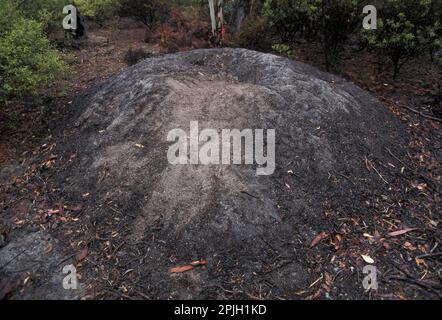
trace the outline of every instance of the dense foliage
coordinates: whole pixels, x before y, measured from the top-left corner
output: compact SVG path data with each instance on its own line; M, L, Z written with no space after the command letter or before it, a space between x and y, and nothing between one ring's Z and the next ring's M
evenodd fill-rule
M105 20L110 18L115 15L118 11L120 6L120 0L75 0L75 4L78 8L81 14L86 17L91 18L101 25Z
M264 0L264 6L260 15L266 17L269 30L277 36L280 43L291 44L296 38L302 38L308 41L315 41L321 44L327 69L333 66L338 59L345 43L352 38L357 38L362 45L369 49L377 51L378 54L386 57L392 62L394 77L396 77L400 69L410 58L428 49L432 55L441 49L441 22L442 2L438 0L375 0L371 1L355 0ZM363 7L369 3L377 8L378 16L377 30L366 30L362 29Z
M2 0L0 14L0 101L4 102L13 97L21 97L32 94L36 94L38 89L43 85L51 81L64 70L64 65L58 53L52 47L44 32L45 23L33 15L27 15L28 11L24 11L11 0Z
M442 47L442 1L438 0L224 0L224 7L228 33L236 33L231 44L262 50L271 50L290 57L294 57L295 42L300 39L319 44L322 49L325 64L327 69L337 68L340 57L348 42L357 43L364 49L375 52L378 57L390 61L395 78L404 64L417 55L429 54L433 60L440 59ZM0 100L5 101L13 97L20 97L37 93L38 89L51 81L64 70L64 65L57 52L52 47L47 35L54 30L59 30L63 16L62 9L68 2L64 0L42 0L24 1L0 0ZM192 47L192 37L205 38L208 33L209 20L207 0L74 0L82 15L101 24L105 20L118 16L131 17L142 22L151 33L160 25L163 31L157 39L178 50L177 46ZM362 8L369 3L377 7L378 21L376 30L363 30L362 23L364 16ZM243 19L238 29L240 15ZM208 23L195 23L202 20Z
M60 22L62 18L62 9L66 4L66 0L34 0L30 1L15 1L17 7L21 14L25 17L39 22L43 24L46 30L51 29L57 28L60 26Z
M369 48L377 50L379 54L386 57L393 63L394 77L396 77L402 66L411 58L424 52L429 49L431 53L442 49L441 42L441 25L442 1L432 0L378 0L374 2L378 9L379 14L378 21L378 28L377 32L365 31L361 33L361 40L364 41Z

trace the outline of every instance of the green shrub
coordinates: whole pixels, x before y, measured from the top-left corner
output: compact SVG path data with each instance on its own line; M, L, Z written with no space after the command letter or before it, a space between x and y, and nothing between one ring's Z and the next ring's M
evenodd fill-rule
M120 0L75 0L75 4L78 8L83 16L94 19L97 23L102 24L105 20L110 18L114 16L118 12L119 8Z
M17 6L20 12L24 17L43 23L45 29L50 29L61 28L61 22L63 18L62 10L65 5L69 4L69 2L65 0L34 0L30 1L17 1Z
M11 21L15 21L19 19L20 15L19 11L16 6L15 6L13 1L9 0L5 0L0 3L0 36L10 31L12 27Z
M286 43L290 43L297 37L303 38L309 41L314 39L321 44L327 71L335 65L343 46L355 29L358 19L357 12L359 8L359 2L355 0L266 0L265 3L263 13L268 19L273 30L280 38L281 42Z
M276 53L283 56L287 57L291 59L295 58L295 54L289 45L283 44L275 44L273 45L272 46L272 50Z
M55 79L55 77L63 71L65 67L63 62L60 58L58 52L53 49L43 31L44 27L43 23L23 17L13 3L8 0L2 0L0 14L0 96L0 100L4 102L14 97L20 98L28 95L37 94L40 87ZM10 20L11 15L16 18Z
M361 33L361 40L370 48L376 50L379 54L387 57L391 62L393 66L393 78L396 78L403 65L412 58L428 49L431 51L439 50L441 43L440 0L378 0L374 2L378 10L378 30L366 30Z
M299 1L283 0L267 0L264 2L263 15L268 19L270 27L279 36L281 41L286 43L292 41L298 33L303 33L303 35L310 35L316 30L312 24L317 19L313 18L318 10L313 1L309 1L303 0Z
M424 31L425 36L424 36L429 50L430 56L432 61L434 61L435 55L438 52L442 50L442 1L431 1L429 13L426 27ZM438 62L442 62L440 58Z

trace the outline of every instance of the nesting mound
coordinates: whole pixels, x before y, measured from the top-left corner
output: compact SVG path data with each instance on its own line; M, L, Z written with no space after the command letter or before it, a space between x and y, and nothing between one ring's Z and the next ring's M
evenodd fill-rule
M138 270L130 275L148 284L155 297L192 298L210 296L207 289L223 276L240 275L250 281L260 273L284 294L305 286L308 276L300 254L296 251L321 231L324 224L331 223L324 214L327 210L343 210L349 215L363 215L361 208L374 189L382 188L379 175L367 169L365 159L382 159L390 145L400 143L400 123L368 93L337 77L320 72L308 66L277 56L240 49L213 49L174 54L145 60L96 88L75 102L76 113L68 138L62 145L64 158L69 160L57 176L68 198L87 202L84 218L91 222L90 230L95 231L105 226L111 230L113 215L119 214L118 229L126 244L119 253L120 260L130 261L143 256L143 263L124 267ZM188 132L190 121L198 121L200 128L276 129L276 171L270 176L257 176L254 165L170 165L167 159L167 132L178 127ZM174 275L167 272L170 266L202 257L208 260L207 271ZM284 266L269 274L265 269L275 261L275 257L284 258Z

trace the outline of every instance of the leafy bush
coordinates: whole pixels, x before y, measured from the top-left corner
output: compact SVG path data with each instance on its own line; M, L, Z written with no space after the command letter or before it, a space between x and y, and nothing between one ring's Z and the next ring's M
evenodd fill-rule
M98 24L102 25L105 20L110 18L118 12L119 8L120 0L76 0L75 4L78 8L83 16L94 19Z
M269 25L275 33L279 36L281 41L286 43L293 41L296 35L302 31L306 34L310 34L313 30L311 25L314 19L312 18L317 8L309 3L309 1L274 0L266 0L264 4L263 15L269 20Z
M338 58L343 46L355 29L358 18L357 13L359 8L358 1L354 0L266 0L263 11L263 15L267 17L273 30L280 38L283 43L289 43L294 40L296 35L307 40L316 40L321 44L327 70L334 66Z
M335 66L346 43L353 35L359 34L361 42L364 46L377 52L381 56L386 56L393 63L394 77L396 77L400 69L410 58L428 49L432 57L442 48L442 33L441 29L442 13L442 1L438 0L264 0L262 14L272 31L279 39L276 43L289 44L296 38L303 38L308 41L312 40L321 44L327 71ZM363 14L362 8L369 3L377 8L378 16L377 30L363 30L362 25Z
M4 102L13 97L21 97L32 94L36 94L38 89L43 85L51 81L64 70L64 64L56 51L52 49L49 41L43 32L44 24L34 20L25 18L11 0L2 0L0 14L0 100Z
M278 54L289 58L291 59L295 58L295 54L292 49L288 45L284 44L275 44L273 45L272 46L272 50Z
M442 50L442 1L432 1L430 5L429 16L427 21L427 25L425 29L425 36L430 54L432 61L434 61L435 55ZM438 62L442 62L441 56Z
M392 63L393 67L393 78L396 78L400 70L405 63L415 56L422 53L426 49L435 52L441 48L441 9L440 0L383 0L376 3L378 10L378 30L364 31L361 34L361 38L369 48L376 50L380 54L387 57Z
M20 18L20 14L19 11L16 6L15 6L13 1L9 0L5 0L0 3L0 36L8 32L12 29L12 24L9 22L18 20Z
M68 3L64 0L33 0L31 1L17 1L17 6L23 16L30 19L43 23L45 29L49 29L60 28L61 23L63 16L62 11L64 6Z

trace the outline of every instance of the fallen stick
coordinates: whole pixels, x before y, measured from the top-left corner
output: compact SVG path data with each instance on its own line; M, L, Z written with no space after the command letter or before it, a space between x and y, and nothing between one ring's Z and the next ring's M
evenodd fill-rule
M398 106L406 109L427 119L434 120L432 121L442 122L442 119L440 118L429 115L426 114L413 108L402 104L398 102L395 102L390 99L384 98L382 96L382 100L392 103L396 106Z
M434 253L422 254L415 257L419 259L430 257L436 257L442 255L442 252L436 252L438 253Z
M435 284L428 283L421 280L419 280L407 277L391 276L387 278L390 279L394 279L400 281L406 282L420 287L432 292L433 293L438 296L441 297L439 291L442 290L442 286Z
M370 166L378 175L386 184L389 184L389 182L385 180L383 176L380 173L375 167L373 163L374 162L371 162L366 156L365 159L366 164L368 163Z

